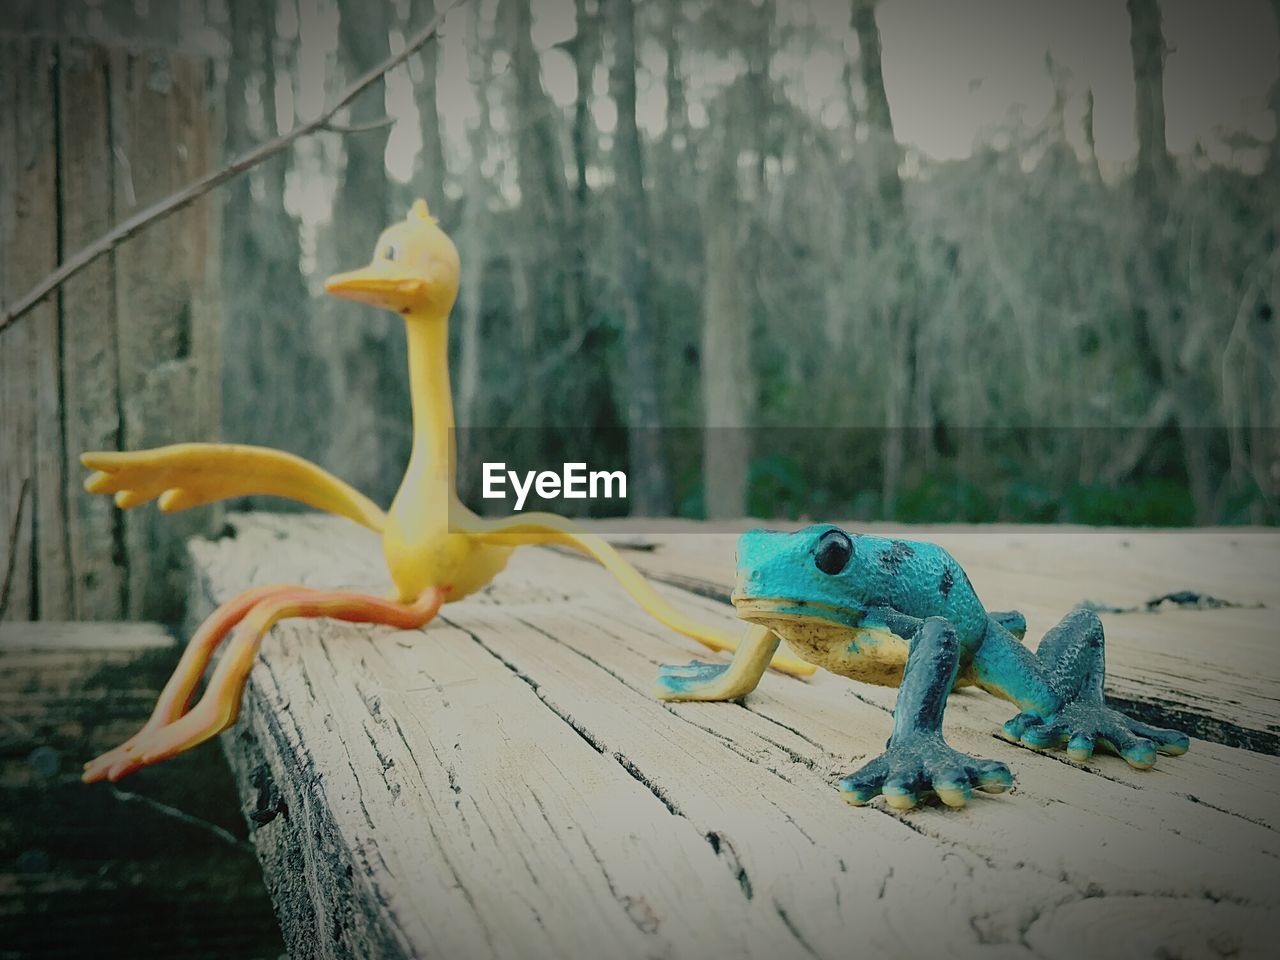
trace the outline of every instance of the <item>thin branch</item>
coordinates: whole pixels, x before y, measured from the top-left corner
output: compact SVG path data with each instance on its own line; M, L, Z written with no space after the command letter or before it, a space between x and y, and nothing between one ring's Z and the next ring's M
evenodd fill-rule
M250 842L240 839L221 826L187 813L177 808L144 795L128 792L112 786L111 791L116 800L127 803L139 803L161 814L202 830L223 842L239 850L250 853L254 853L254 847Z
M5 311L0 323L0 333L73 276L141 230L191 203L214 188L283 151L299 138L323 130L333 129L331 122L335 115L391 70L403 63L435 36L446 15L467 0L453 0L424 28L407 42L402 50L367 72L346 88L335 104L313 119L239 156L226 165L139 212L69 258Z
M9 548L7 564L2 587L0 587L0 618L3 616L9 605L11 587L16 567L17 555L17 543L19 538L25 503L29 493L30 477L26 477L22 482L8 544Z
M341 134L355 134L379 130L393 125L397 119L393 117L385 116L379 119L359 124L353 124L347 125L330 122L323 125L322 129L326 131Z

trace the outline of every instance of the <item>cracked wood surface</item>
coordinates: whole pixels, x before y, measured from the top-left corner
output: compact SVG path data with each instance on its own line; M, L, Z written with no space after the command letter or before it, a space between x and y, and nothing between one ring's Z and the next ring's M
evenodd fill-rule
M1176 609L1166 604L1158 612L1102 613L1107 627L1108 695L1142 719L1226 744L1280 755L1280 647L1274 622L1280 603L1280 533L1252 529L1168 532L1057 527L910 527L848 523L849 530L935 541L953 553L969 574L989 610L1019 609L1028 617L1030 645L1071 608L1084 601L1112 608L1143 608L1149 599L1184 589L1240 605L1216 609ZM626 554L645 573L707 596L727 598L732 586L736 532L710 532L706 525L664 520L664 534L625 536L626 529L646 530L642 521L610 522L620 543L646 547ZM796 524L772 524L786 530Z
M278 625L262 647L239 724L224 738L287 943L295 956L595 957L844 957L857 954L1011 957L1268 955L1280 931L1280 759L1198 739L1189 754L1140 773L1109 756L1081 765L1014 747L991 735L1012 708L972 689L952 696L945 732L957 749L1010 763L1018 786L1005 797L979 797L963 812L931 807L901 816L880 806L853 810L839 799L833 782L883 749L895 692L822 674L808 682L770 673L745 704L661 704L649 694L657 664L712 656L648 620L600 569L574 556L526 548L488 591L447 607L425 632L297 620ZM1229 544L1201 564L1228 563L1215 584L1186 582L1179 561L1200 534L1169 535L1161 549L1116 545L1151 535L1100 532L1092 559L1088 538L1021 530L940 534L993 606L1020 606L1032 622L1031 641L1079 598L1141 603L1148 594L1190 586L1228 599L1274 601L1275 586L1253 565L1260 540L1233 561ZM1224 699L1215 684L1234 682L1274 697L1275 627L1243 609L1106 617L1110 659L1155 699L1181 689L1198 703ZM351 524L321 517L252 515L234 519L235 538L193 542L195 616L247 586L292 580L318 586L385 587L377 541ZM679 535L629 555L636 563L710 593L731 574L732 537ZM1166 625L1193 616L1202 661L1216 655L1220 674L1142 667L1163 655ZM694 614L730 622L724 603L666 584L661 590ZM1266 706L1218 704L1225 722L1241 723ZM1167 579L1151 560L1163 551L1173 558Z

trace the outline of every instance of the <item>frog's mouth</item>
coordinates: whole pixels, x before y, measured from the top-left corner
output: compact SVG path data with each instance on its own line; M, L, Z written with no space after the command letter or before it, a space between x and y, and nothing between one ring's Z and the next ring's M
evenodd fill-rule
M737 616L744 621L766 625L790 622L818 620L844 627L857 627L865 613L854 609L819 602L793 599L746 596L735 592L731 597Z

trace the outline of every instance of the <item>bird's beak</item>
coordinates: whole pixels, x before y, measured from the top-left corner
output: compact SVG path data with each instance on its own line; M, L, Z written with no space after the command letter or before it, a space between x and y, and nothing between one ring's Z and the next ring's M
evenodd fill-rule
M397 311L407 303L422 298L426 292L427 285L425 280L415 277L407 277L386 266L376 263L363 268L333 275L325 281L325 291L334 296Z

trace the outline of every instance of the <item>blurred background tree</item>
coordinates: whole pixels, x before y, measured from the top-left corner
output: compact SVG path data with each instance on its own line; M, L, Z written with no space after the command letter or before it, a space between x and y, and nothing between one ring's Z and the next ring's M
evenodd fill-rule
M317 298L322 275L366 260L379 230L422 194L459 244L465 268L452 345L465 496L479 509L477 459L501 459L522 470L572 460L629 469L634 513L1157 524L1275 522L1280 518L1280 361L1273 314L1280 281L1280 139L1228 116L1179 153L1168 146L1170 44L1160 0L1129 0L1098 47L1126 51L1133 158L1099 159L1097 117L1117 95L1080 84L1051 32L1041 81L1052 93L1040 117L1011 101L1004 120L974 129L971 148L941 160L902 140L896 121L910 99L936 97L893 40L932 13L913 0L662 0L473 0L449 15L444 37L351 108L347 133L326 133L223 190L226 352L223 435L308 454L387 502L407 454L407 399L399 325L391 318ZM210 22L226 34L226 153L233 154L315 112L340 78L378 62L437 11L431 0L382 4L339 0L228 0L225 19ZM1221 6L1214 17L1253 16L1280 57L1280 2ZM1280 123L1280 77L1254 103L1262 125ZM837 64L821 94L813 89L820 64Z

